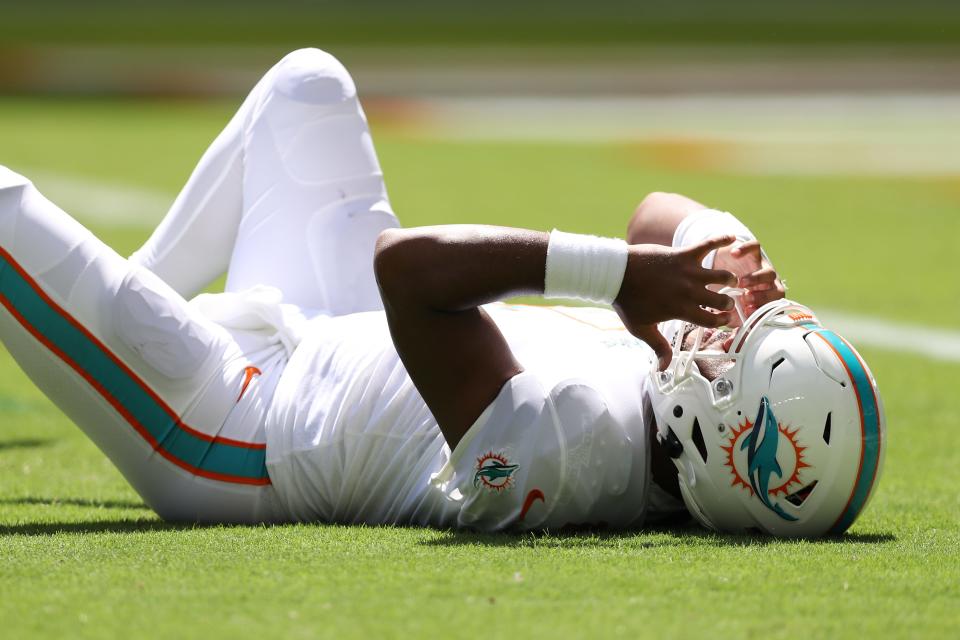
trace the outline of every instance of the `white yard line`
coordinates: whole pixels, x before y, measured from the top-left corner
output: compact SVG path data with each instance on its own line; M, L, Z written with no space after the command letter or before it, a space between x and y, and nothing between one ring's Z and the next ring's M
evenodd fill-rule
M411 99L405 104L414 110L421 109L431 117L425 125L465 139L490 136L542 140L596 141L600 142L673 136L686 136L736 142L804 142L813 137L815 142L869 142L875 140L900 143L945 141L960 143L960 94L753 94L744 96L705 94L687 94L671 96L564 98L484 97Z
M413 126L424 135L446 140L618 143L635 143L663 150L670 146L669 161L680 167L757 175L861 175L960 176L960 93L937 94L817 94L699 95L575 98L484 97L411 99L405 106L415 115Z
M44 171L24 171L26 175L34 182L42 193L72 216L85 223L103 223L152 228L161 220L173 201L174 195L159 191Z
M866 346L925 357L929 359L952 362L960 362L960 331L933 328L915 324L894 322L880 319L875 317L832 310L817 311L818 316L824 325L847 338L856 346Z

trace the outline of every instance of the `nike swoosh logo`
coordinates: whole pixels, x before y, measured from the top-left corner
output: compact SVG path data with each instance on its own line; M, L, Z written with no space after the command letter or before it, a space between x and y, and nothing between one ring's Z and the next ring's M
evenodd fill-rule
M238 403L242 399L254 377L261 375L261 371L256 366L247 366L244 370L244 381L239 395L236 401Z
M519 520L523 520L530 509L536 500L539 500L545 503L545 497L542 491L538 489L532 489L527 495L525 499L519 516Z

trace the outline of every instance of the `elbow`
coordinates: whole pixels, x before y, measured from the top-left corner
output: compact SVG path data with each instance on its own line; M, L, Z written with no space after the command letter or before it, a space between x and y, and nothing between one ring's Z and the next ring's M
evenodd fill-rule
M653 212L664 207L665 203L678 197L676 194L666 192L654 191L646 195L637 206L631 219L631 225L635 224L640 224L650 217Z
M650 243L671 246L675 229L682 219L691 211L704 208L702 205L680 194L667 192L651 192L639 203L628 224L627 237L630 244Z
M441 230L425 227L402 229L389 229L380 233L376 242L373 265L375 276L383 303L388 311L415 307L447 311L450 297L457 287L455 263L461 258L457 252L456 236L449 229Z
M630 244L637 244L645 241L645 239L649 234L649 229L654 212L663 207L664 200L668 199L674 194L656 191L648 194L642 199L635 209L627 225L627 239Z
M394 285L394 276L398 271L403 252L404 229L391 228L383 231L377 237L374 254L373 265L375 278L385 302L388 293Z
M379 275L381 269L385 269L394 258L399 246L402 244L405 230L401 228L389 228L380 232L376 240L374 254L374 271Z
M677 194L659 191L655 191L647 194L636 207L635 214L643 214L643 213L662 206L664 201L676 198Z
M414 229L393 228L382 231L377 238L373 262L374 273L384 306L396 306L405 298L415 297L429 275L429 258L432 247L430 238ZM418 287L413 287L410 283L417 283Z

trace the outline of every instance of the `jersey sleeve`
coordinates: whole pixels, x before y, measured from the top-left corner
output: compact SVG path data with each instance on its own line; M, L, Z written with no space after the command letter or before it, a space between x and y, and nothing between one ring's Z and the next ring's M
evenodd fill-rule
M482 530L500 530L512 527L526 529L556 528L572 524L604 524L626 524L618 519L634 510L642 517L643 504L635 504L624 510L622 502L636 470L635 450L629 441L629 435L612 418L601 395L586 382L574 379L564 381L547 389L533 373L525 372L509 380L454 450L448 463L434 479L434 483L450 499L460 503L457 525Z

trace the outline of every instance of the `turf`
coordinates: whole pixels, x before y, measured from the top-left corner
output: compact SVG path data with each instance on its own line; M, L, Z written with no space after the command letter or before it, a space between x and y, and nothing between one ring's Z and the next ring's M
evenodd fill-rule
M533 637L733 637L948 637L960 627L960 459L955 450L960 417L955 401L960 366L865 348L887 403L890 447L878 496L846 537L822 542L783 542L706 534L691 526L615 534L598 531L528 535L488 535L416 529L310 525L263 527L181 527L159 522L104 457L25 378L5 352L0 355L0 617L5 637L341 637L421 635L468 637L493 634ZM379 125L374 113L374 132L395 206L406 224L476 221L618 234L637 199L650 189L677 190L735 211L757 230L793 286L791 294L812 304L960 329L960 283L952 277L960 191L956 180L721 175L664 167L644 147L608 145L457 143L422 139ZM0 162L25 172L40 170L174 192L235 104L0 101ZM144 224L90 226L121 253L132 251L149 233Z

